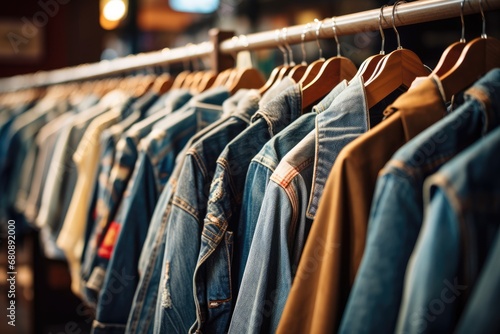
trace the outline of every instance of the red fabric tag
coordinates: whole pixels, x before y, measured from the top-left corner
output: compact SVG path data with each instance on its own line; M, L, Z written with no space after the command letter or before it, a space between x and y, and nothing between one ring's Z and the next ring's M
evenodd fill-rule
M99 256L105 259L110 259L115 245L118 238L119 233L121 226L119 223L113 221L110 225L101 245L99 248L98 253Z

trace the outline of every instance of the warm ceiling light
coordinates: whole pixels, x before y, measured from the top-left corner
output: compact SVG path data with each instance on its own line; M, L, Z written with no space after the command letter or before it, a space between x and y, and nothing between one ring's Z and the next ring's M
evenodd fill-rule
M109 21L116 21L121 20L124 16L126 11L126 7L123 1L121 0L110 0L110 1L106 3L103 9L103 17Z

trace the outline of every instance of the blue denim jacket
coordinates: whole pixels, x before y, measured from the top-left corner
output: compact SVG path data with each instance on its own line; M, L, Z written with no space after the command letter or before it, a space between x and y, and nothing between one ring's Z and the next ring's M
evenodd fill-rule
M497 128L493 133L478 141L446 164L425 181L423 190L425 211L422 227L406 272L404 290L396 331L408 333L437 332L449 332L453 330L473 288L496 235L500 215L498 209L499 178L493 177L499 170L498 150L499 145ZM500 120L500 70L496 69L490 72L465 92L466 102L457 112L467 115L464 109L480 117L466 117L451 125L444 134L453 139L451 132L458 130L456 137L463 141L469 138L476 139L493 127L498 127ZM473 124L457 126L469 122ZM437 160L444 155L436 155Z
M356 77L333 101L327 109L316 117L316 128L311 132L293 149L284 157L272 175L266 190L239 293L230 327L230 333L268 333L276 331L309 230L312 222L311 215L311 208L317 205L323 186L339 152L347 144L368 130L369 118L362 79ZM310 205L310 197L314 198Z
M497 231L495 239L483 268L468 302L455 329L456 334L480 333L484 334L500 332L500 322L497 305L500 298L500 267L497 262L500 257L500 232ZM495 154L498 150L500 139L500 129L496 129L492 134L492 138L480 144L491 153ZM499 192L498 185L494 191L496 197ZM498 200L492 207L498 208ZM494 143L497 148L492 148ZM497 171L492 171L493 176ZM498 216L495 220L498 221Z
M177 157L174 170L166 186L163 190L155 207L146 238L139 261L138 270L140 277L129 316L126 329L126 333L152 333L159 285L161 280L161 274L165 244L166 235L165 231L170 214L172 205L172 197L175 192L180 175L188 152L194 144L208 136L212 133L214 129L218 128L228 120L233 112L237 109L238 102L249 90L241 90L223 102L223 115L220 119L199 132L191 138L182 151Z
M342 81L339 85L328 94L320 103L313 107L313 112L302 116L266 143L259 153L252 159L247 173L237 234L238 243L234 245L234 272L238 273L237 286L233 286L234 295L238 295L239 288L243 275L258 218L263 201L265 190L272 174L284 156L305 137L307 133L311 132L315 127L315 121L316 115L327 109L335 98L347 87L347 81Z
M340 331L346 333L370 333L374 331L393 332L395 328L403 291L404 276L408 262L418 236L423 219L424 208L422 200L422 189L425 179L467 147L479 139L489 128L497 126L500 119L500 114L493 115L490 110L480 107L482 101L466 93L466 103L461 107L417 136L397 151L379 175L369 220L367 242L362 261L343 317ZM482 89L488 92L499 89L500 70L491 73L477 83L472 90Z
M217 88L205 92L193 98L186 106L169 117L170 122L164 122L165 128L160 126L152 131L149 136L143 139L140 144L140 153L132 176L117 214L115 223L110 233L116 237L103 240L104 246L111 249L112 254L99 298L96 317L93 328L96 333L111 331L124 332L139 277L137 269L140 254L158 197L172 172L175 164L175 158L187 142L196 132L219 119L222 111L220 105L229 95L226 88ZM116 281L115 272L129 280L118 293L115 287ZM106 295L113 295L111 302L106 302Z
M207 134L190 148L187 152L183 166L183 171L180 173L176 191L172 199L172 205L166 229L165 251L157 307L157 319L154 330L186 332L196 319L195 308L192 292L194 285L186 283L192 281L198 255L202 222L206 212L209 186L212 180L216 167L217 158L229 142L243 131L249 125L251 116L257 111L260 97L256 91L252 91L243 97L229 119Z
M237 224L240 214L245 178L251 159L260 151L267 141L291 123L301 115L301 92L299 84L290 87L258 111L252 118L252 125L227 145L217 161L217 166L210 189L207 212L204 221L201 236L201 244L193 280L194 282L196 321L191 328L190 332L200 331L205 332L224 332L228 328L234 303L232 287L234 284L232 260L233 250L233 231L237 231Z

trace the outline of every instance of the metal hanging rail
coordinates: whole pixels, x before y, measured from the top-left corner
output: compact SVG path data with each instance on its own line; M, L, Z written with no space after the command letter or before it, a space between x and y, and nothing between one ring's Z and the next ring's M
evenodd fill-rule
M112 60L49 71L38 72L33 74L20 75L0 80L0 91L8 91L26 88L50 85L74 81L92 79L138 69L178 62L188 59L202 57L221 53L232 54L244 50L252 50L276 47L278 46L276 31L269 31L236 37L223 41L219 45L215 40L173 49L166 49L159 51L140 54ZM451 18L460 16L461 0L423 0L397 5L395 19L395 26L402 26ZM378 27L380 9L374 9L366 11L335 17L335 28L338 36L354 34L362 32L377 31ZM286 28L286 43L291 44L300 43L302 34L307 31L304 37L305 42L315 40L317 30L319 38L334 38L332 18L326 18L317 26L298 25ZM463 10L464 15L479 13L481 1L484 12L500 9L500 0L466 0ZM392 8L388 7L383 11L382 28L392 28Z
M395 26L403 26L446 19L460 16L462 0L424 0L398 4L395 12ZM379 31L379 22L380 8L366 11L334 17L337 36L348 35L371 31ZM221 43L220 48L222 52L233 53L244 50L252 50L276 47L278 42L276 31L268 31L242 36L244 41L234 38ZM301 36L305 31L304 41L310 41L315 40L317 26L298 25L286 28L286 43L291 44L301 43ZM464 15L480 13L480 1L484 12L500 9L500 0L465 0L463 11ZM319 38L334 38L332 17L322 20L319 30ZM384 9L381 21L382 28L392 28L392 6ZM478 29L478 37L480 33Z

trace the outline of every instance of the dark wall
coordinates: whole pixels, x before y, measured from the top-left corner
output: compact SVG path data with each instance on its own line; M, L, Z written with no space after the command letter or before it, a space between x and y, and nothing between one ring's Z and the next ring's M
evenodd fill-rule
M99 0L16 0L3 2L0 14L0 22L3 20L25 25L26 20L32 22L37 14L43 13L47 19L47 23L38 30L42 34L42 55L36 59L16 59L16 57L0 58L0 77L32 72L39 70L45 70L98 61L102 50L102 38L104 33L99 24ZM5 34L0 38L7 39ZM49 10L43 8L45 4Z

